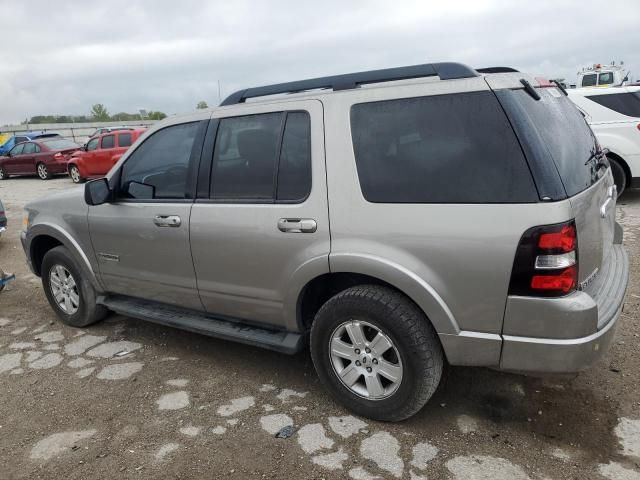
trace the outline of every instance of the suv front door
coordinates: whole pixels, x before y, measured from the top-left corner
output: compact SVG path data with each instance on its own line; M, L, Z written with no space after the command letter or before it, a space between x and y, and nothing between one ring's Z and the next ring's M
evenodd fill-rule
M202 310L197 288L189 244L189 219L194 196L196 172L200 156L202 138L208 122L204 120L171 125L155 132L133 151L110 179L116 197L111 203L89 207L89 222L92 244L98 260L101 280L108 292L132 296L198 310Z
M223 118L216 119L221 113L214 113L203 149L202 165L210 164L210 169L201 178L210 179L210 188L202 192L198 183L198 197L191 213L191 246L202 303L209 313L273 325L290 330L296 330L296 306L297 294L304 284L316 276L328 272L328 258L330 242L327 203L322 103L316 100L288 102L276 110L273 106L241 105L232 110L225 109Z

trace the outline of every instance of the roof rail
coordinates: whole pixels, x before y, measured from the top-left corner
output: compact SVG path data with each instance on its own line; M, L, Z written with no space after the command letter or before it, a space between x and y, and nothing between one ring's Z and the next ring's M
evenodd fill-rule
M231 105L245 102L246 99L285 93L296 93L304 91L319 89L331 89L335 91L353 89L365 84L377 83L434 76L438 76L443 80L477 77L478 73L473 69L461 63L445 62L376 70L345 74L284 83L251 88L238 91L228 96L219 106Z
M511 67L485 67L487 68L482 68L476 69L477 72L482 73L486 73L490 74L497 73L508 73L519 72L519 71Z

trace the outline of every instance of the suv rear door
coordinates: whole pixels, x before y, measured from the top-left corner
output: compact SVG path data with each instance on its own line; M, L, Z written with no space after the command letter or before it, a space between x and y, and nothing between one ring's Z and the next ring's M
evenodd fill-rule
M110 179L115 197L111 203L89 207L89 224L92 243L98 262L101 279L108 292L152 300L197 310L203 310L197 290L189 243L189 221L195 188L195 176L200 158L201 144L208 120L168 125L153 133L131 153Z
M205 142L202 164L210 166L201 172L198 196L191 215L191 246L200 295L205 309L210 313L260 322L295 330L297 294L307 281L328 271L328 258L330 242L325 169L323 109L319 100L279 102L277 106L247 104L215 112Z

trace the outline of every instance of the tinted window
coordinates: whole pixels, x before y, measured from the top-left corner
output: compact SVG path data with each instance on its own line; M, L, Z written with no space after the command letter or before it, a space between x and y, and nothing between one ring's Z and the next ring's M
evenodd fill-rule
M277 188L277 199L283 201L291 201L302 200L309 194L311 187L311 145L310 118L306 112L292 112L287 115L279 162Z
M276 161L283 113L270 113L222 119L218 129L213 159L212 184L211 198L220 199L273 199Z
M594 86L597 84L597 75L595 74L587 74L589 75L584 75L582 79L582 85L583 87Z
M573 196L591 186L598 178L595 168L597 162L588 162L596 150L595 138L581 113L567 97L554 88L536 88L541 98L538 102L523 90L500 90L501 98L507 95L509 102L513 102L519 115L526 116L526 125L530 132L530 136L538 145L545 156L535 160L542 162L554 162L567 195ZM508 106L509 111L514 107Z
M635 92L631 93L624 93L608 94L588 96L587 98L597 103L618 113L632 117L640 118L640 92Z
M127 147L131 145L132 143L132 134L130 133L120 133L118 136L118 145L121 147Z
M28 141L30 139L27 137L22 136L18 136L16 137L15 138L15 144Z
M24 146L24 144L21 144L17 145L10 150L10 154L16 156L14 155L18 155L22 154Z
M186 197L189 162L199 122L175 125L165 128L156 132L143 143L129 156L122 169L120 193L125 198L147 199L156 198L177 199ZM131 182L154 187L155 192L152 196L150 188L142 188L138 185L129 186Z
M36 146L34 143L28 142L30 143L25 143L23 151L23 154L32 154L36 152Z
M115 140L114 135L108 135L103 137L102 136L101 148L104 149L108 149L113 148L115 144Z
M92 151L97 149L99 138L92 138L87 144L87 151Z
M468 203L533 202L537 200L537 193L521 149L513 131L492 92L474 92L451 95L443 95L361 104L352 106L351 121L354 149L360 185L365 199L372 202L399 203Z

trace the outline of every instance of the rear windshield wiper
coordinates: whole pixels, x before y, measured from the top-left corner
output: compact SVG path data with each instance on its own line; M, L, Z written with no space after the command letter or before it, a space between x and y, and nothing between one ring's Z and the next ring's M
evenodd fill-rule
M535 100L538 101L541 99L540 95L536 92L535 88L530 84L530 82L523 78L521 80L520 78L520 83L524 86L524 90Z
M568 93L563 85L557 80L551 80L551 82L555 84L561 91L565 96L568 96Z

